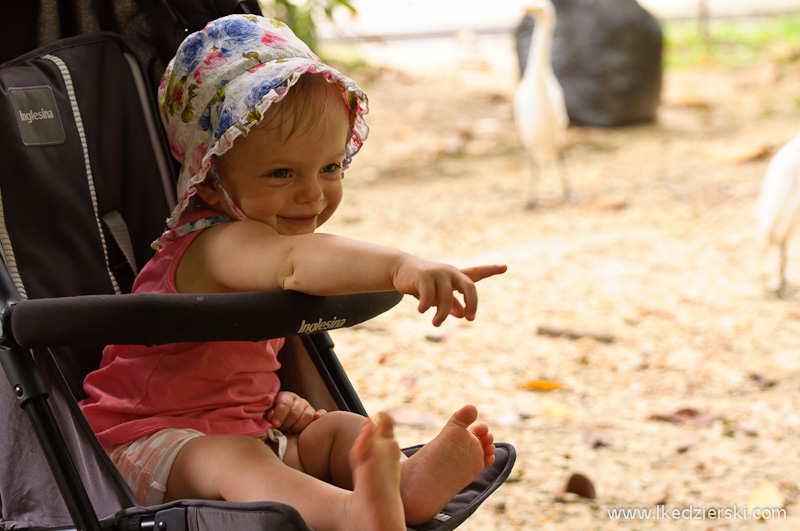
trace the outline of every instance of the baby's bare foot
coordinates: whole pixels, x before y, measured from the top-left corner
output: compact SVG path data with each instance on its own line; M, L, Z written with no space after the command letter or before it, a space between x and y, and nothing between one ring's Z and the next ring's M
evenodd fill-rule
M471 426L477 419L477 409L473 406L467 405L453 415L437 437L423 447L401 465L401 477L400 490L404 507L406 520L409 525L419 525L430 520L459 492L468 485L488 466L494 462L495 447L493 443L493 436L486 425L482 423Z
M361 531L405 531L406 528L399 488L400 478L400 450L393 433L394 422L388 414L380 412L376 426L369 420L365 421L349 455L350 463L354 479L354 488L350 497L347 515L351 529Z

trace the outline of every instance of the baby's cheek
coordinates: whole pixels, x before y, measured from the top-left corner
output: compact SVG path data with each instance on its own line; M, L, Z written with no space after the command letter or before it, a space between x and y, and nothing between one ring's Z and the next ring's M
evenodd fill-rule
M320 226L330 219L333 215L335 211L338 206L338 202L334 205L329 204L322 212L318 218L316 226L318 227Z

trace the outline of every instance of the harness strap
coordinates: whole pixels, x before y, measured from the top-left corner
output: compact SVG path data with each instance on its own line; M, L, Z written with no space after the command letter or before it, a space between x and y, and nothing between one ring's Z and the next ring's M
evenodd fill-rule
M122 215L118 211L114 210L106 214L101 218L109 230L117 245L123 254L135 275L139 274L136 262L134 250L132 241L128 227Z

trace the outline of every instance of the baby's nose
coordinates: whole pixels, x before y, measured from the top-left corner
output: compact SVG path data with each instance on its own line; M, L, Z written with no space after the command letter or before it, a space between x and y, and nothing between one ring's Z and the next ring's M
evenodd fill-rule
M310 177L299 180L298 184L297 197L298 201L305 202L312 202L321 200L323 196L323 189L317 177Z

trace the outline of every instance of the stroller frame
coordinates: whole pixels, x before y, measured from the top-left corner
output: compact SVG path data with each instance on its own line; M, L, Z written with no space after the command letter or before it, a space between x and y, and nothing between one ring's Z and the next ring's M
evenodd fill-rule
M148 224L121 231L97 222L104 248L106 278L96 290L53 291L50 280L28 283L23 268L26 259L8 252L21 238L5 233L5 215L13 216L14 204L4 210L0 192L0 249L4 258L0 273L0 365L8 380L16 409L25 413L51 474L49 492L62 498L74 528L61 517L46 521L4 521L10 498L4 498L4 478L0 477L0 529L148 529L256 529L309 529L295 509L275 502L250 504L186 500L153 507L139 507L79 411L75 398L88 362L68 349L113 343L151 344L190 341L262 340L274 337L287 337L288 356L282 356L281 383L308 399L317 408L349 410L366 416L365 409L337 359L328 332L299 335L301 321L331 320L334 315L351 327L393 307L403 296L395 292L328 297L315 297L293 292L278 292L204 295L125 294L138 268L148 257L139 239L148 243L161 231ZM10 87L3 77L4 69L27 68L42 58L82 52L83 48L118 46L135 82L142 103L140 121L131 130L147 129L155 171L161 175L161 183L149 186L165 196L155 210L167 213L175 175L164 154L168 153L161 129L151 127L157 116L152 96L148 95L147 69L142 65L133 45L118 35L100 33L59 40L0 66L0 103ZM414 529L443 531L457 527L509 476L515 457L513 446L497 442L498 460L454 499L439 518ZM84 367L78 370L79 379L69 372L76 361ZM0 163L0 182L7 178ZM0 389L0 408L3 404L5 389ZM410 456L420 446L404 450ZM73 68L65 58L67 72Z

